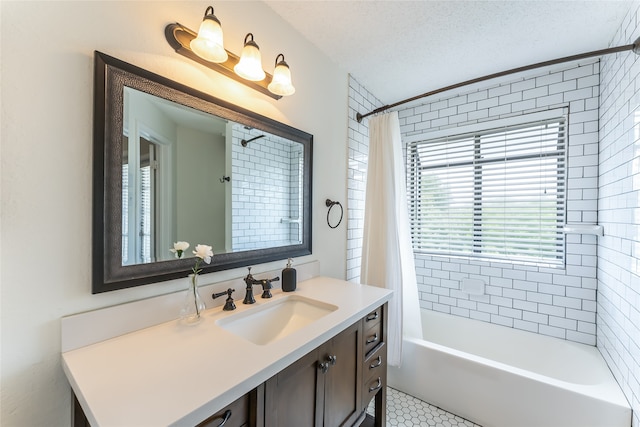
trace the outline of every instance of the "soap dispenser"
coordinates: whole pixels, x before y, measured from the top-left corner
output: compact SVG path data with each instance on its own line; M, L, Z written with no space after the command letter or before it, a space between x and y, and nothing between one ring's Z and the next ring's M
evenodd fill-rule
M296 269L292 268L292 260L293 259L289 258L286 267L282 271L282 290L285 292L290 292L295 291L296 287L297 277Z

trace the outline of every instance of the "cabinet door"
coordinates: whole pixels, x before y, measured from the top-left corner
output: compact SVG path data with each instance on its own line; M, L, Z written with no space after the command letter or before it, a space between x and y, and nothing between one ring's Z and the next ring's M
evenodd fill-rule
M319 349L316 349L292 364L268 380L265 385L265 427L291 427L295 426L306 427L323 427L323 392L325 375L320 374L319 357Z
M355 422L362 412L361 406L362 400L361 392L362 374L362 348L360 344L362 340L362 322L357 322L321 347L321 361L330 362L330 367L325 375L324 404L324 427L351 426Z

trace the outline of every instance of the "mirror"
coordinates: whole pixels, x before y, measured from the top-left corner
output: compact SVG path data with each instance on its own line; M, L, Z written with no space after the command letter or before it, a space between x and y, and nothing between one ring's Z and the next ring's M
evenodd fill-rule
M203 264L203 273L311 254L311 218L310 207L312 151L312 135L256 114L99 52L95 52L94 137L93 294L187 276L193 264L193 258L176 259L170 251L175 241L187 241L191 245L184 255L189 257L196 244L212 245L215 254L210 265Z

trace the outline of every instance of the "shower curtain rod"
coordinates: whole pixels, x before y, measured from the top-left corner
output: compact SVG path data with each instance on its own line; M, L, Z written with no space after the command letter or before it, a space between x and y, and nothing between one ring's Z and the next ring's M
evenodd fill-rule
M606 55L631 50L637 55L640 55L640 36L633 44L598 50L537 63L508 70L465 81L434 90L388 105L377 108L365 114L357 113L356 118L359 123L366 117L398 106L422 98L483 81L516 73L567 62L598 56Z

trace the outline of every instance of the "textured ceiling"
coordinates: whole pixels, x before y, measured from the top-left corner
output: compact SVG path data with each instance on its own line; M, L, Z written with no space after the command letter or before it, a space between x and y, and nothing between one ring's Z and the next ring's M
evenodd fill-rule
M630 6L631 1L406 1L303 1L264 0L268 5L305 37L382 101L388 104L452 84L517 67L608 47Z

